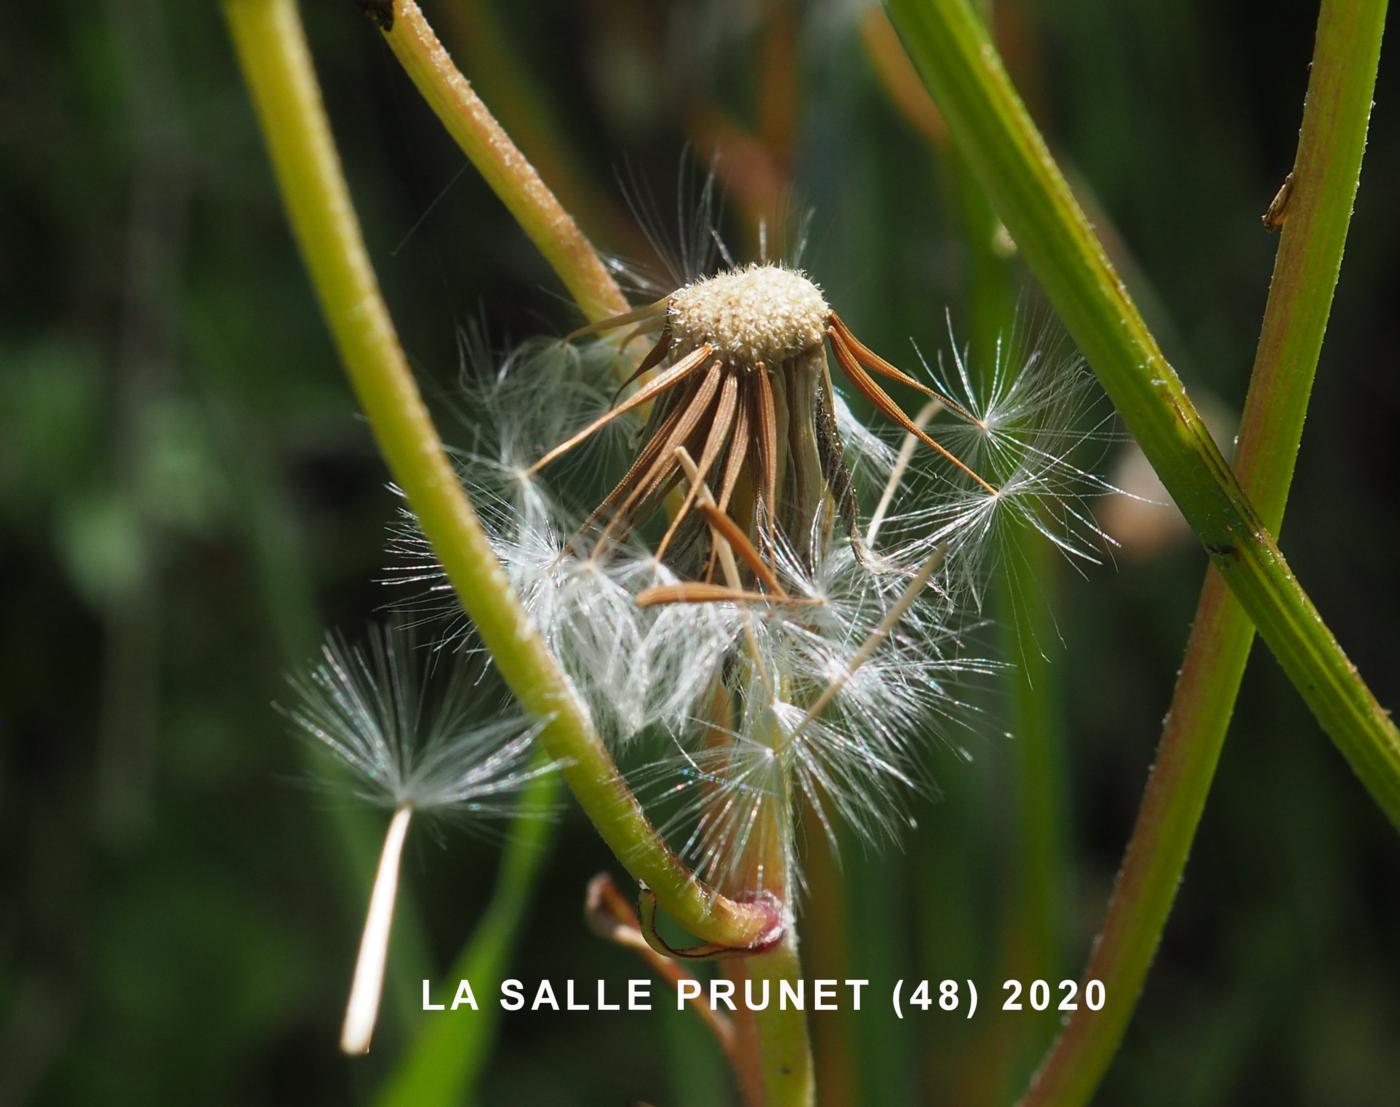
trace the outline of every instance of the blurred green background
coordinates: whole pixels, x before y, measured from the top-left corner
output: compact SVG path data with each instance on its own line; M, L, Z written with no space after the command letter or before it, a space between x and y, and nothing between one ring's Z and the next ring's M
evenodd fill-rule
M327 626L356 631L383 602L384 528L396 505L341 374L289 236L216 6L140 0L89 5L65 0L12 13L0 50L0 751L0 1103L367 1103L418 1031L416 979L444 973L489 898L501 842L448 830L411 841L385 1016L371 1057L349 1063L334 1049L380 818L308 788L307 760L269 706ZM425 8L462 65L605 250L649 261L614 177L643 181L667 212L686 145L730 186L729 239L744 248L754 214L784 204L816 211L806 265L862 336L887 353L945 347L944 306L966 321L970 273L954 167L894 108L869 59L855 5L435 0ZM1395 837L1265 652L1256 649L1190 867L1140 1009L1099 1098L1103 1104L1392 1104L1400 1100L1400 856ZM1005 0L997 30L1014 76L1100 223L1169 356L1227 437L1244 392L1276 242L1257 220L1292 162L1316 11L1309 5ZM1011 1102L1051 1029L1034 1020L998 1021L987 1002L1018 955L1015 747L993 730L974 739L970 766L939 745L929 757L937 787L901 852L846 848L837 882L814 880L806 955L810 973L867 975L881 993L898 977L974 978L988 1008L972 1025L936 1014L898 1023L882 1003L815 1028L832 1102L970 1104ZM568 330L577 318L543 265L431 116L353 3L302 5L333 124L375 261L410 357L431 394L449 392L457 368L456 327L484 317L496 341ZM1396 68L1383 57L1366 167L1283 540L1293 566L1383 703L1400 700L1392 620L1399 609L1394 288L1400 237L1392 196L1400 161ZM1080 575L1052 568L1060 641L1047 643L1064 737L1062 917L1040 976L1075 976L1098 924L1156 743L1206 559L1162 507L1117 520L1118 563ZM665 1014L508 1016L479 1084L480 1103L706 1105L730 1099L716 1051L687 1017ZM639 961L589 935L580 920L584 884L613 861L577 813L565 808L511 974L592 979L644 975Z

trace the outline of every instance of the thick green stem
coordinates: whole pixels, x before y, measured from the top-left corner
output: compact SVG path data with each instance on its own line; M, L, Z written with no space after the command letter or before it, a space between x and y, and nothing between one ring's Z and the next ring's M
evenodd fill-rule
M540 738L599 833L633 876L653 889L663 907L699 937L733 946L749 946L772 926L767 910L734 902L705 888L668 849L621 778L564 674L525 614L457 478L408 367L375 279L334 145L294 0L226 0L225 10L290 221L344 365L392 474L403 490L457 594L505 680L527 712L547 721Z
M788 924L777 947L743 961L744 974L754 983L766 982L769 1002L745 1021L756 1039L755 1055L762 1089L762 1107L812 1107L815 1103L815 1077L806 1011L780 1003L780 992L784 983L800 987L803 978L796 927ZM759 812L758 821L769 825L756 827L751 838L752 857L743 878L743 887L762 887L778 898L790 912L797 859L795 789L790 770ZM776 751L792 738L770 714L771 725L767 728L766 743ZM782 674L769 673L782 695ZM754 666L764 665L755 648Z
M803 979L796 927L788 924L778 946L762 954L744 959L744 972L754 982L766 981L769 993L767 1006L752 1013L752 1027L757 1043L756 1051L763 1091L763 1107L815 1107L815 1079L806 1010L779 1002L783 982L799 987ZM792 781L784 782L784 796L765 817L776 817L775 833L767 839L767 856L762 859L765 874L782 872L781 883L773 887L788 911L792 896L792 875L796 862L795 822L791 797Z
M1289 202L1242 423L1235 469L1271 529L1281 524L1310 392L1339 270L1362 160L1386 7L1385 0L1323 0ZM1180 881L1216 766L1253 637L1253 625L1218 573L1209 570L1156 759L1102 930L1084 974L1105 982L1109 1002L1101 1012L1072 1014L1022 1103L1068 1107L1089 1102L1117 1049L1136 1004Z
M788 927L780 944L765 954L745 959L744 966L749 979L755 982L766 981L770 993L767 1008L753 1012L753 1023L757 1038L765 1107L811 1107L817 1099L806 1015L802 1010L786 1009L779 1001L781 988L784 982L797 988L803 982L795 928Z
M1245 494L1133 304L1009 80L985 29L965 0L887 0L898 31L944 117L955 142L981 180L1001 218L1065 324L1225 580L1320 723L1392 822L1400 827L1400 733L1361 678L1290 571L1267 526Z

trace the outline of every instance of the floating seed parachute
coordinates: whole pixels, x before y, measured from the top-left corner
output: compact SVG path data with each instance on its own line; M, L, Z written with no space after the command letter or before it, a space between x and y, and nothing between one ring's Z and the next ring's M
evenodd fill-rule
M439 666L440 656L415 648L414 635L386 627L374 628L365 647L353 647L334 635L323 645L321 663L291 680L298 702L284 711L296 731L324 748L353 773L353 784L362 798L393 810L370 899L342 1031L341 1048L350 1055L368 1052L377 1018L397 890L400 861L411 818L417 813L483 818L513 815L519 790L555 766L529 761L539 723L512 711L488 723L473 722L474 683L463 666Z

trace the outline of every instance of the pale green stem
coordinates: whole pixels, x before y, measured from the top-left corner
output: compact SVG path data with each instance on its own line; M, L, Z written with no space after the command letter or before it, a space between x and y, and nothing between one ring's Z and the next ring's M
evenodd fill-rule
M744 959L747 976L754 981L766 980L770 992L767 1009L753 1012L753 1023L757 1039L765 1107L811 1107L816 1101L816 1091L806 1015L800 1010L782 1010L778 1000L783 981L796 986L802 982L802 968L798 952L795 928L788 926L779 945L767 953Z
M591 322L622 314L631 307L587 238L496 120L452 60L413 0L392 0L390 15L380 21L381 33L429 106L553 269Z
M778 1001L783 982L799 986L803 979L796 926L788 925L778 946L762 954L744 959L744 972L750 980L767 982L769 1001L765 1009L753 1011L750 1025L756 1038L758 1067L763 1093L763 1107L814 1107L816 1091L808 1021L804 1010L788 1008ZM770 798L771 807L758 817L772 819L775 832L771 839L760 833L759 841L767 846L757 860L763 872L763 885L776 893L789 911L797 850L793 783L790 769L780 783L780 794ZM787 734L772 716L766 743L776 751L795 737L795 731ZM756 649L752 664L761 665ZM781 672L771 676L781 682ZM776 695L784 695L780 684Z
M951 136L978 176L1017 245L1145 453L1231 589L1318 720L1391 821L1400 827L1400 732L1358 674L1289 569L1266 524L1240 486L1124 288L1015 91L982 24L965 0L889 0L888 5L903 41L948 124Z
M1241 426L1235 469L1271 529L1281 524L1315 371L1335 289L1359 178L1386 10L1385 0L1323 0L1289 202ZM1022 1103L1039 1107L1072 1107L1090 1101L1118 1047L1133 1012L1177 890L1210 787L1253 638L1253 626L1216 571L1209 570L1157 755L1105 921L1083 976L1103 980L1110 1000L1102 1012L1072 1014Z
M449 461L404 357L370 263L334 145L294 0L226 0L224 7L290 221L348 375L393 476L403 490L458 597L507 683L527 713L546 721L540 739L598 831L632 876L652 888L663 908L700 938L737 947L748 946L772 926L767 910L734 902L706 888L668 849L621 778L564 674L525 614Z

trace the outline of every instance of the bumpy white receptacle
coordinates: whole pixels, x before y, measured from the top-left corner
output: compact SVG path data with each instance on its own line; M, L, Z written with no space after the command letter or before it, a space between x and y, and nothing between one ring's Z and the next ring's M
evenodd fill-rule
M765 363L771 366L821 346L830 309L818 287L799 271L769 264L729 271L686 286L671 294L667 317L677 353L688 351L707 343L714 347L719 357L732 365Z

